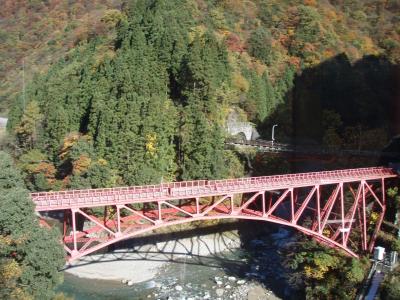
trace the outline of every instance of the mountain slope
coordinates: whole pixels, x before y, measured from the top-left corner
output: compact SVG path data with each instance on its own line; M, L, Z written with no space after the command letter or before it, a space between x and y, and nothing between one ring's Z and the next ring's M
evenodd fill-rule
M37 73L43 73L47 71L49 65L64 56L66 52L82 41L93 35L103 35L108 33L107 25L100 20L114 9L120 9L122 1L114 0L95 0L91 1L81 0L73 0L69 1L55 0L44 1L38 0L5 0L1 2L0 19L0 109L0 113L6 113L15 95L23 90L23 75L27 83ZM25 74L22 73L25 68Z
M15 97L10 117L9 130L16 136L16 153L33 189L46 189L112 186L118 184L146 184L168 180L234 177L242 174L243 167L236 154L223 148L225 120L231 115L253 122L265 136L269 134L271 125L279 122L278 139L295 136L334 147L379 148L386 142L389 124L387 116L395 91L395 82L391 78L398 59L397 2L366 1L194 1L138 0L125 2L124 9L105 12L101 19L106 29L104 33L90 34L41 76L37 76L27 87L25 98L20 94ZM376 30L376 24L382 24L383 30Z

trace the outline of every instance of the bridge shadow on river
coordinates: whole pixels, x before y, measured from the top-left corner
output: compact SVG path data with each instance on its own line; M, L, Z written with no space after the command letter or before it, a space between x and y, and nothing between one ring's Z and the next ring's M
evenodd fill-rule
M273 243L269 235L279 230L280 226L271 223L254 221L238 221L220 223L205 227L185 229L183 227L169 228L169 233L157 232L142 237L138 237L115 244L105 252L81 258L76 265L75 263L65 268L74 274L74 269L95 265L97 270L103 266L104 274L106 274L111 270L107 270L109 263L122 262L128 267L137 266L137 272L140 272L140 266L153 266L157 268L167 263L171 264L200 266L217 269L222 269L227 276L233 276L238 279L244 279L258 282L264 285L278 296L283 298L285 285L282 279L282 273L283 267L279 258L279 246ZM131 266L128 262L134 262ZM271 269L266 273L267 268Z

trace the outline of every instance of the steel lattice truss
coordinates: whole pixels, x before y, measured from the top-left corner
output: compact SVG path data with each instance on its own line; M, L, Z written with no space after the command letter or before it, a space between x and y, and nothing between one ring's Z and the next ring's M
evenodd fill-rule
M357 257L360 251L371 251L385 214L385 179L397 177L391 169L380 167L294 174L222 180L202 180L170 183L158 185L51 192L32 193L31 196L36 205L36 211L43 212L58 210L64 211L64 231L63 242L70 261L89 254L119 241L130 238L158 228L195 221L232 218L265 221L289 226L315 238L328 246L342 249L351 256ZM95 212L100 210L104 212L103 217L97 217Z

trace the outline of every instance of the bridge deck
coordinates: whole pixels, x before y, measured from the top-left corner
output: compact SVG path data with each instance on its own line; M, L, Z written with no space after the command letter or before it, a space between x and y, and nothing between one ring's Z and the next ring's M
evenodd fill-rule
M36 211L43 211L67 209L83 207L90 207L121 204L158 201L201 197L231 193L249 192L253 191L286 189L292 187L298 187L309 186L319 184L333 184L341 182L353 182L363 180L369 180L394 177L398 176L390 168L378 167L366 168L292 174L220 180L202 180L177 182L155 185L124 187L97 189L73 190L56 192L40 192L31 194L32 199L36 205Z

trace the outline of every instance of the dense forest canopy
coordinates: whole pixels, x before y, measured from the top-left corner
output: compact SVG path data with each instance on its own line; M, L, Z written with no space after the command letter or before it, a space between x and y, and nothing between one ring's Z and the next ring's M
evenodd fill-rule
M3 103L12 102L8 131L15 135L14 152L31 188L41 190L157 183L164 181L204 178L223 178L243 175L243 164L235 152L224 149L225 122L232 114L241 120L253 122L263 136L269 136L272 123L279 123L278 137L282 140L296 138L303 142L319 143L327 146L363 149L380 149L395 132L387 115L396 96L396 72L399 59L399 1L234 1L188 1L98 1L91 6L85 1L31 1L30 6L7 3L6 8L16 14L31 14L40 13L51 16L63 7L68 11L64 29L74 24L75 42L69 45L70 50L43 74L36 74L21 93L5 96ZM85 27L79 21L84 13L76 8L83 7L90 13L94 10L96 6L96 15L90 15L91 29L79 34L75 32ZM20 54L9 67L16 66L24 55ZM62 52L59 39L55 38L57 49ZM17 26L8 20L7 26Z
M38 219L34 212L34 205L30 198L22 177L19 171L15 167L11 156L0 150L0 201L1 205L0 218L0 299L53 299L54 293L53 288L62 282L62 273L58 271L64 264L64 251L59 243L60 237L57 229L51 229L40 226Z
M400 0L390 0L94 0L2 0L0 14L0 116L9 116L7 140L0 135L0 146L7 149L13 156L0 152L0 199L7 207L0 212L0 293L3 297L50 299L55 295L52 290L62 279L57 270L63 263L63 251L56 246L57 234L38 225L24 182L30 191L110 187L120 185L152 184L179 180L243 177L250 167L252 175L287 172L289 163L283 159L256 157L253 161L245 154L224 147L227 119L252 122L263 138L270 139L272 124L279 124L276 135L278 141L316 145L336 149L381 150L391 137L400 133L400 16ZM303 288L309 298L353 297L368 267L368 261L347 260L312 243L300 241L294 255L288 255L294 285ZM391 222L399 208L398 189L391 191L387 219ZM398 241L391 236L392 249L400 249Z
M35 74L47 72L49 65L62 57L71 49L89 36L100 34L105 35L109 33L107 24L114 9L121 9L121 0L64 1L56 0L45 1L39 0L1 0L0 20L0 114L6 114L15 96L22 91L24 82L28 83Z

